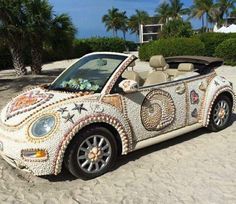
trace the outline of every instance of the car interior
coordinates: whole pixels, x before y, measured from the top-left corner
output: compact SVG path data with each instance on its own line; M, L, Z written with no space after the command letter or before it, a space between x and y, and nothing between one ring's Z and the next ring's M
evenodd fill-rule
M139 85L140 87L144 86L142 87L158 84L179 80L191 77L198 76L199 74L192 63L180 63L177 68L170 68L165 59L162 55L158 55L151 57L151 58L149 62L150 69L149 71L139 72L135 71L134 66L135 68L135 61L130 64L128 69L122 74L122 78L123 78L136 81Z

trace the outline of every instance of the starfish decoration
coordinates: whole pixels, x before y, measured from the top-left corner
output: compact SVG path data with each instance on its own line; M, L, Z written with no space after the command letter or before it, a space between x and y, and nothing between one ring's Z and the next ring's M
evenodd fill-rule
M82 110L87 111L87 109L83 107L83 103L78 105L79 104L74 103L75 107L71 110L76 110L80 113L78 114L81 114Z
M72 114L74 115L70 115L70 113L68 113L67 116L65 116L61 117L65 119L65 123L70 122L74 124L73 117L76 115Z
M215 85L217 86L221 85L216 81L214 81Z
M57 111L61 113L62 115L63 113L68 111L67 108L68 107L63 107L65 108L61 108L58 110Z

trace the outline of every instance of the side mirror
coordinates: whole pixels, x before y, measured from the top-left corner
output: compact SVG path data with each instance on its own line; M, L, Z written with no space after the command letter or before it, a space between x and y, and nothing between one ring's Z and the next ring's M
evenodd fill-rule
M126 80L128 79L124 80L119 84L119 87L126 93L130 93L137 92L139 88L139 86L137 82L133 80Z

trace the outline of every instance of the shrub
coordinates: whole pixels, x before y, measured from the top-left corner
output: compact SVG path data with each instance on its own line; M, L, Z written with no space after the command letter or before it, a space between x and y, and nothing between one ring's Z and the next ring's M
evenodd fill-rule
M135 42L131 41L126 41L126 49L129 51L137 51L138 47L138 46Z
M205 55L208 56L214 56L215 54L215 50L218 45L227 39L231 38L235 38L236 36L236 34L232 33L233 34L216 33L202 33L197 36L205 45L206 51Z
M218 45L215 51L215 55L224 59L225 60L225 64L234 65L236 65L236 51L235 53L236 47L236 38L232 38L225 40L225 41Z
M90 46L88 42L85 40L78 40L78 39L74 41L73 56L71 57L75 58L79 58L86 54L90 53L92 51Z
M126 45L125 41L119 38L108 38L102 37L104 38L92 38L85 40L89 45L91 49L91 51L95 52L100 51L120 52L122 52L126 50Z
M204 45L199 39L195 38L170 38L168 39L160 39L156 41L151 42L142 46L141 47L139 51L139 56L141 60L147 61L149 60L151 56L156 55L170 56L187 55L204 55L205 51L205 47Z
M129 41L124 41L123 39L117 38L108 38L102 37L104 38L92 38L79 40L75 40L74 45L73 57L80 57L84 55L85 54L92 52L104 51L113 52L123 52L127 50L135 50L137 49L137 45L133 42Z
M163 29L161 33L161 36L165 38L174 37L189 37L193 35L193 32L192 27L190 22L185 22L181 19L176 19L178 20L172 20L168 22L168 23L163 26Z
M12 67L13 67L11 57L11 55L9 51L5 46L0 44L0 70L8 69Z

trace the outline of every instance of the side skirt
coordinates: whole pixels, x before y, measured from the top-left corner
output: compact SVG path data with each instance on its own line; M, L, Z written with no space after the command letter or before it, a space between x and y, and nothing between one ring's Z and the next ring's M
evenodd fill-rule
M202 124L198 123L196 124L182 128L181 128L177 130L173 131L163 134L160 135L143 141L137 143L134 149L134 151L140 149L156 144L176 137L187 133L193 131L202 127L203 127Z

